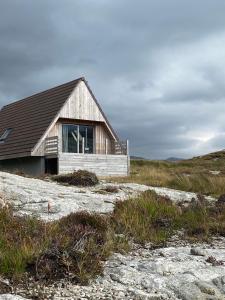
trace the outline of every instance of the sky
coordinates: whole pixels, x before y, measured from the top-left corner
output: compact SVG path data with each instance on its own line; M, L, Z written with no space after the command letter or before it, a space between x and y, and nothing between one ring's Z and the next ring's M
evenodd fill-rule
M119 136L123 139L130 139L131 154L152 159L164 159L168 157L177 157L186 158L207 153L225 148L225 0L219 0L102 0L40 0L36 1L22 0L0 0L0 106L74 79L83 76L87 79L95 95Z

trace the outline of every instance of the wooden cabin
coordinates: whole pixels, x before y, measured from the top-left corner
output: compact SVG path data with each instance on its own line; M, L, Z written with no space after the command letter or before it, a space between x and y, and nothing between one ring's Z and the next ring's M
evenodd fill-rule
M73 172L74 170L83 169L94 172L99 176L126 176L129 172L129 154L127 141L120 141L117 135L110 124L96 99L87 82L83 77L50 89L5 106L0 111L0 170L23 172L32 175L37 176L45 174L60 174Z

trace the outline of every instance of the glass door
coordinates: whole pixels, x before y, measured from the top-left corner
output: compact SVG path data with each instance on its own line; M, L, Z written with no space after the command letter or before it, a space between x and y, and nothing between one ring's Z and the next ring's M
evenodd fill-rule
M84 153L93 153L93 127L91 126L83 125L79 125L79 153L83 153L84 150Z
M76 125L63 125L62 128L62 145L63 149L62 150L63 152L72 153L78 153L79 148L78 133L78 126Z
M63 125L62 126L62 150L63 152L72 153L93 153L94 148L93 144L93 126L83 125L75 125L65 124Z

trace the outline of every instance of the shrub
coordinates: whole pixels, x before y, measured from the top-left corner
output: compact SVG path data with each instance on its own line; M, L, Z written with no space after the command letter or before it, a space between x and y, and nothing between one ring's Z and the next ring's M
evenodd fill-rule
M33 217L24 217L14 216L13 213L12 208L8 208L4 207L0 211L0 274L8 275L14 278L20 276L25 270L28 262L41 253L45 247L48 242L48 237L50 228L40 221Z
M57 181L57 182L71 185L78 186L93 186L99 183L99 181L97 177L94 173L84 170L79 170L70 174L62 175L58 175L53 177L53 180Z
M68 216L63 218L57 222L55 230L51 242L43 253L34 261L30 264L29 269L36 275L38 279L50 281L68 277L76 282L83 283L87 283L89 279L99 274L102 270L101 260L105 258L105 255L103 251L104 245L107 241L107 231L108 229L107 218L102 216L85 212L81 212L77 213L73 213Z
M27 272L39 281L48 282L64 278L69 278L75 282L86 283L102 271L102 261L106 259L113 251L126 251L128 248L128 243L126 239L115 234L110 225L110 217L97 214L92 214L85 212L73 213L57 221L46 223L33 217L26 217L14 216L11 208L7 209L0 209L0 273L15 282L21 279L26 279L25 273Z
M113 220L115 227L118 232L124 233L134 238L135 242L145 243L143 242L150 241L156 243L166 242L165 241L169 235L170 236L174 228L173 223L179 213L178 208L173 205L171 201L167 198L158 196L153 192L147 191L135 199L132 199L121 202L117 202L113 215Z

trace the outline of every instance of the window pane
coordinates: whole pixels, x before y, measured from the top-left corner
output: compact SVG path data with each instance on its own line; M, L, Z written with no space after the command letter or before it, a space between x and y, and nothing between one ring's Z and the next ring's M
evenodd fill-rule
M12 128L7 128L4 132L0 137L0 141L5 141L8 136L12 130Z
M79 128L79 152L82 153L83 153L83 150L82 145L84 139L84 153L93 153L93 127L91 126L84 125L80 125Z
M63 125L62 136L62 138L63 152L76 153L77 153L78 147L78 126L76 125Z

